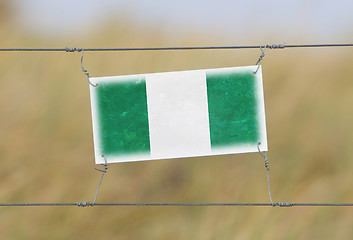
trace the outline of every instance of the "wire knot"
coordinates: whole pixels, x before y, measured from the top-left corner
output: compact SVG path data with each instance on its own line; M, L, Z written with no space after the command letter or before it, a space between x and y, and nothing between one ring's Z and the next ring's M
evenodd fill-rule
M104 169L101 169L95 168L96 170L101 172L106 173L108 168L108 164L106 158L104 154L100 155L104 158L105 163L101 165L105 166L104 167Z
M265 169L266 167L269 171L270 170L269 167L269 163L267 157L265 160Z
M66 52L80 52L84 49L80 48L74 48L76 47L72 48L67 47L65 48Z
M260 46L261 54L259 57L259 58L255 65L257 65L257 68L253 73L254 76L258 71L260 67L260 63L263 59L263 58L265 55L265 51L267 48L272 49L284 49L285 47L285 43L281 44L274 44L270 45Z
M266 45L266 48L273 49L284 49L285 47L285 43L281 44L278 44Z
M95 205L89 202L78 202L75 204L79 207L82 207L93 206Z
M261 152L260 148L258 147L261 145L260 141L257 145L258 150L260 154L265 160L264 163L265 161L265 167L268 171L270 170L269 167L269 163L268 158L265 152Z
M254 76L258 71L260 67L260 63L265 55L265 52L266 48L270 45L265 45L264 48L260 47L261 53L261 55L260 55L258 60L255 65L257 65L257 68L253 73Z
M277 206L282 207L291 207L295 204L292 202L280 202L282 203L276 202L278 203L272 204L273 207Z

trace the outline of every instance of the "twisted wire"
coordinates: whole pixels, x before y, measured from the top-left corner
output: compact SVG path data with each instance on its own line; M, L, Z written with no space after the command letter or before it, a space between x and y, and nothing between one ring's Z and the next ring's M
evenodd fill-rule
M103 159L104 157L105 163L102 165L104 165L104 169L103 170L96 168L94 168L98 171L102 172L102 174L100 180L100 181L96 190L96 191L93 203L92 204L93 207L95 204L98 193L100 187L104 176L107 171L108 167L107 167L108 165L107 160L104 154L102 154Z
M267 179L268 193L270 201L272 205L273 206L277 205L273 203L271 195L270 185L269 170L270 172L268 159L265 152L261 152L260 148L261 142L258 142L257 147L260 154L265 160L265 164Z
M90 85L94 87L98 87L100 85L96 84L93 84L90 80L90 75L86 69L85 69L83 65L84 53L84 49L72 48L65 48L70 50L69 51L69 52L78 51L82 51L81 62L81 67L82 71L87 77L87 79Z

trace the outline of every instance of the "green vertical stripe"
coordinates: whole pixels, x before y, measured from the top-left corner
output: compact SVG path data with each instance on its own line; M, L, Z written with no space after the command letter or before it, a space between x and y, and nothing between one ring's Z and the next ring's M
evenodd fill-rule
M147 104L146 87L146 83L144 77L126 78L119 78L119 81L111 83L100 83L98 88L96 88L97 93L98 113L100 125L99 127L100 131L99 135L100 139L100 146L103 154L107 155L124 155L138 153L149 152L150 148Z
M259 139L259 131L255 91L256 93L256 85L255 78L251 70L245 72L219 71L210 71L206 72L209 115L211 144L212 147L228 147L235 144L239 144L256 143Z

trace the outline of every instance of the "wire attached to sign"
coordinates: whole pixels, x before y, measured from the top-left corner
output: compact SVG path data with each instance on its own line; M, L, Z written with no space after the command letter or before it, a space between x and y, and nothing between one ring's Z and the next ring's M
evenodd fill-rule
M99 189L102 182L104 176L107 171L108 167L107 159L106 158L104 154L100 155L104 158L105 163L102 165L104 165L104 169L103 170L96 168L94 168L98 171L102 172L102 175L96 191L96 192L93 203L90 205L92 206L96 205L95 204Z
M87 79L90 85L94 87L98 87L100 85L96 84L93 84L90 80L90 76L87 70L84 68L83 63L84 53L84 49L81 49L82 53L81 60L81 67L83 72L87 77Z
M265 165L267 176L268 193L270 201L273 206L275 206L277 205L273 203L271 195L270 184L269 173L270 169L269 168L269 164L268 159L265 152L261 152L260 148L261 142L258 142L257 147L260 154L265 160Z
M261 54L258 60L255 65L257 65L257 68L253 73L254 76L258 71L260 67L260 63L265 55L265 51L267 47L267 44L264 48L263 50L261 46L260 48L261 52Z
M260 67L260 63L265 55L265 51L267 48L270 49L284 49L286 46L284 42L283 44L279 44L265 45L264 47L260 46L259 47L261 51L261 54L258 60L255 65L257 65L257 69L253 72L254 76L258 71Z

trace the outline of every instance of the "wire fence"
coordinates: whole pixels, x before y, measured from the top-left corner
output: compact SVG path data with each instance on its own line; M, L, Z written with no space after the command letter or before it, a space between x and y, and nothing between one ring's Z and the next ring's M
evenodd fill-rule
M268 170L268 160L265 154L259 150L260 154L265 158L265 166L267 169L267 176L269 196L271 203L96 203L96 197L104 175L107 169L107 163L104 170L97 169L103 173L98 186L95 197L93 202L59 203L0 203L0 207L40 207L63 206L91 207L98 206L145 206L156 207L160 206L181 207L190 207L194 206L205 207L213 206L226 207L224 206L233 207L352 207L353 203L304 203L282 202L272 202L269 180ZM340 47L353 47L353 43L340 44L336 43L332 43L328 44L294 44L290 45L284 44L260 45L236 46L207 46L185 47L167 47L123 48L68 48L70 47L62 48L0 48L0 52L82 52L82 56L81 60L82 70L87 72L83 67L82 63L83 57L83 53L89 51L162 51L185 50L220 50L243 49L261 49L263 56L261 56L257 64L261 61L264 54L264 49L306 48ZM89 75L86 74L88 78L89 80Z
M349 207L347 206L353 207L353 203L294 203L290 202L270 203L101 203L79 202L74 203L4 203L0 204L0 207L36 207L67 206L87 207L102 206L147 206L154 207L163 206L186 207L190 207L194 206L205 207L215 206L224 207L228 206L229 207Z
M272 49L298 48L311 48L334 47L353 47L353 43L332 43L328 44L276 44L264 45L230 46L206 46L184 47L147 47L125 48L72 48L68 47L64 48L0 48L0 51L5 52L65 52L98 51L161 51L184 50L219 50L242 49L257 49L261 48Z

